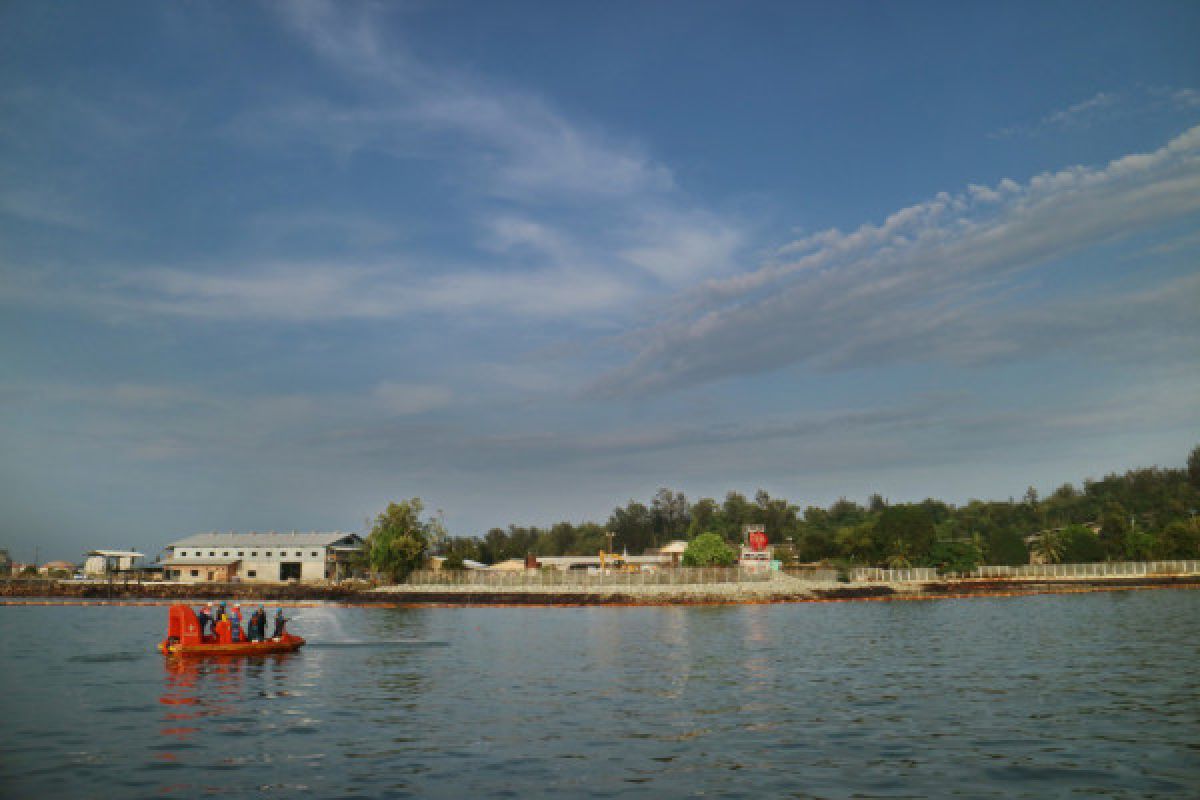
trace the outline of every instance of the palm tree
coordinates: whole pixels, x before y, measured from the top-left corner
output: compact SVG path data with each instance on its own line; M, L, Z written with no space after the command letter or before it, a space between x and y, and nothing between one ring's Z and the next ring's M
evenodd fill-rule
M1065 542L1061 534L1056 531L1048 530L1043 532L1033 545L1033 551L1044 564L1057 564L1061 562L1065 549Z

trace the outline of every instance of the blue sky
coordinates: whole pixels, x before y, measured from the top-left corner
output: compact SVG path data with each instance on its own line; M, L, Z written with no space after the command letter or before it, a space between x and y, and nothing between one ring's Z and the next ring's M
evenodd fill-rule
M894 500L999 498L1140 464L1180 464L1200 436L1200 7L1193 3L410 3L11 3L0 12L0 542L18 557L74 557L91 546L159 546L201 530L358 529L389 500L420 495L460 535L502 525L605 518L613 506L669 486L695 497L762 488L806 505L880 492Z

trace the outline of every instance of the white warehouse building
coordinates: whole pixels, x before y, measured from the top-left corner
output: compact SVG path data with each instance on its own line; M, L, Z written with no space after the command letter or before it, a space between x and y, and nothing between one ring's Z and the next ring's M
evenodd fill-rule
M208 533L196 534L169 544L161 563L165 580L189 583L214 582L277 582L296 581L308 583L340 580L350 576L352 557L363 549L364 541L358 534L341 532L323 533L261 533Z

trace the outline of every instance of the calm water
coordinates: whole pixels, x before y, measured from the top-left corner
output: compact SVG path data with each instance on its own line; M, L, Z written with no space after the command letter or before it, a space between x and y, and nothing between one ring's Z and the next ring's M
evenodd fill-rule
M76 607L0 607L0 793L11 797L386 796L480 797L573 796L853 797L1004 796L1200 796L1200 591L1150 591L1002 599L699 608L494 609L296 609L293 628L315 644L292 656L225 662L172 663L151 651L165 624L166 608Z

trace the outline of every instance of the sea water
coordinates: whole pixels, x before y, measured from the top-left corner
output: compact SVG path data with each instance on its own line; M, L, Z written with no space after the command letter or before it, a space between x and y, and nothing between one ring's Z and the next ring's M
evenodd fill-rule
M1200 591L1161 590L1007 598L714 607L588 608L323 608L289 610L289 627L312 642L297 654L218 660L173 660L153 652L166 624L165 607L0 607L0 795L7 797L292 797L967 797L1200 797Z

